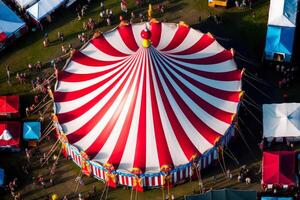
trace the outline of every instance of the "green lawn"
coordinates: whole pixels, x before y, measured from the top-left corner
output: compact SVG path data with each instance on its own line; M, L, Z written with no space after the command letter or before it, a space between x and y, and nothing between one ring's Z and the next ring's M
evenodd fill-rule
M257 62L261 60L264 44L268 12L269 0L256 0L254 5L255 17L253 17L253 12L248 9L229 8L229 9L207 7L207 0L170 0L163 1L166 5L166 12L162 17L155 12L153 17L170 22L177 22L182 20L197 28L204 32L210 32L215 35L218 39L227 39L231 41L232 45L238 52L242 52L246 57ZM87 15L80 22L76 18L75 12L71 10L65 10L57 14L53 20L52 24L46 26L44 32L39 31L29 34L22 39L17 41L16 45L0 56L0 95L7 94L23 94L28 95L28 92L31 88L29 83L22 85L18 85L15 79L12 87L8 86L6 79L5 65L9 64L13 73L26 70L28 63L35 63L39 60L45 63L62 54L60 48L62 44L71 44L75 47L80 47L79 43L77 39L77 34L82 32L82 22L91 17L98 21L98 15L100 10L99 1L94 1L87 12ZM71 161L63 161L64 165L59 168L63 173L62 177L63 183L47 190L49 192L57 192L61 195L72 190L74 183L74 179L79 169ZM178 199L183 199L183 195L192 193L197 187L198 182L193 182L175 187L172 191ZM65 36L65 41L52 43L50 47L44 48L42 45L44 34L48 33L50 40L55 40L58 31L63 32ZM109 193L109 199L130 199L130 190L117 189L113 190ZM158 189L138 194L138 199L161 199L162 191ZM218 188L227 187L236 187L242 189L247 189L248 185L237 185L235 180L229 182L223 178L214 187ZM106 8L112 8L117 20L120 12L120 0L105 0ZM39 199L44 195L42 190L38 190L26 184L26 190L28 193L28 199ZM4 166L12 170L17 165L19 155L10 156L1 154L0 157L6 159L11 159L13 162L4 162ZM217 25L210 21L205 21L210 13L217 14L223 17L223 24ZM80 188L81 191L86 192L90 190L93 184L96 184L99 192L103 185L93 179L88 179L88 186ZM216 171L212 170L205 175L205 182L207 187L212 187L210 176ZM297 91L299 84L290 90L294 95L290 95L293 99L298 99ZM129 5L129 9L136 10L134 0L128 0ZM258 189L259 185L257 182L249 187L253 189ZM108 30L112 28L103 25L100 29L102 31ZM203 20L199 27L198 24L199 15ZM136 12L145 11L146 6ZM222 174L218 167L218 173L221 178ZM34 76L38 75L38 72L31 75ZM51 68L46 71L51 73ZM4 160L0 161L2 165ZM244 159L241 155L240 159ZM96 199L100 199L99 195Z

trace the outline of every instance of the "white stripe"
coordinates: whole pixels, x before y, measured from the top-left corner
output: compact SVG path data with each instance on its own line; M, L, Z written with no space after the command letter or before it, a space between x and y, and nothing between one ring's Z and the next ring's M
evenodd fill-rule
M171 23L161 23L161 39L157 47L158 50L165 49L163 48L167 47L174 37L175 34L178 28L178 25Z
M151 177L147 177L149 185L150 186L152 186L152 178Z
M164 183L164 176L159 176L161 181L160 184L161 185L165 184Z
M159 77L159 82L165 82L163 81L159 71L159 65L155 62L152 66L152 62L150 62L150 66L152 70L152 76L154 88L156 99L158 105L159 113L163 128L164 132L164 133L171 157L174 165L178 166L186 163L190 161L186 157L174 133L171 125L167 115L167 111L166 111L163 103L161 97L154 72L155 68L158 73Z
M101 51L97 48L91 43L89 43L85 48L80 51L82 53L91 58L96 59L94 60L105 61L116 61L121 60L127 57L128 56L120 57L112 56Z
M203 35L204 34L191 28L185 38L180 45L179 45L175 48L169 51L165 51L168 53L175 53L183 51L191 47L200 40Z
M94 66L84 65L74 61L75 60L70 60L70 61L67 66L64 70L64 71L75 74L88 74L100 72L107 70L122 64L129 61L130 60L136 57L136 55L131 55L127 57L125 57L127 58L118 62L113 63L113 64L102 66Z
M150 84L150 73L148 63L147 61L146 68L146 120L147 118L146 125L146 171L155 171L159 172L160 171L160 167L158 157L155 134L154 129L152 107L151 101ZM149 54L149 48L147 50ZM147 56L147 60L149 59Z
M177 103L166 85L164 81L162 81L162 85L167 96L168 100L171 105L178 120L185 131L190 140L194 145L201 153L212 147L212 146L197 130L194 126L189 120L183 112L180 107ZM154 61L156 62L155 58Z
M119 184L123 185L124 184L122 178L124 177L121 175L119 175Z
M66 134L69 134L77 130L83 125L89 121L110 99L115 93L123 82L124 81L127 81L125 85L126 87L123 87L123 88L122 92L127 86L129 84L128 80L130 80L132 77L134 73L131 73L128 79L127 80L125 80L126 76L129 71L121 78L121 79L105 96L96 104L89 110L84 113L84 114L73 120L63 124L61 124ZM60 107L58 109L63 109L70 111L68 110L73 110L77 107L74 106L79 106L83 104L82 102L78 101L73 101L75 102L79 102L78 104L70 103L69 108L65 102L65 107ZM64 113L61 110L60 113ZM62 104L58 105L62 106ZM125 92L121 93L124 94L124 93Z
M173 172L174 183L178 182L177 181L177 172L175 172L174 174Z
M182 90L170 76L162 66L162 68L163 72L166 76L169 81L180 97L184 100L187 105L194 113L200 119L206 124L221 135L225 134L225 133L230 126L230 124L228 124L212 116L199 106ZM202 91L192 85L188 83L186 83L193 91L201 93ZM219 104L225 106L227 102L225 101ZM181 81L183 82L187 82L186 80L182 78ZM234 102L236 105L236 110L238 104ZM199 94L196 94L201 97L203 97Z
M127 141L126 140L126 145L118 168L121 169L125 169L129 171L132 170L135 157L136 145L137 137L138 125L140 114L141 102L142 94L142 90L144 78L144 73L145 67L143 67L142 72L142 76L140 81L136 103L135 105L133 117L131 122L130 129Z
M75 143L78 146L85 150L89 147L90 147L100 134L111 119L111 118L118 108L119 105L123 99L126 91L129 86L131 79L137 77L133 77L134 73L131 73L130 76L119 94L113 103L104 115L102 119L100 119L98 123L94 126L92 130L83 137L82 139ZM96 105L91 111L96 110L95 115L101 108L96 109ZM140 63L141 59L139 59L138 63L135 67L140 65ZM92 119L89 117L87 117L87 121L88 120ZM77 123L83 124L85 123L79 123L82 121L78 121ZM98 159L94 159L94 160L99 161ZM74 120L72 122L76 121L78 120ZM81 116L85 116L85 113L84 115ZM70 126L69 124L68 129ZM75 125L76 124L72 125L75 126Z
M122 77L119 81L113 88L107 95L112 94L113 94L111 91L116 91L125 79L128 74L130 73L130 69L124 74L122 74L126 69L130 67L130 65L127 66L129 67L127 67L122 70L112 78L104 84L95 90L81 97L70 101L66 101L55 103L56 111L56 113L60 113L60 114L68 112L76 109L84 105L92 99L93 99L115 82L115 80L122 76ZM76 87L74 84L73 87Z
M103 35L109 44L119 51L126 54L133 54L136 52L131 51L124 42L118 30L117 29L112 31L104 33Z
M121 69L121 71L117 74L114 76L120 75L125 69L129 68L132 63L136 60L137 56L132 56L132 57L121 64L120 66L113 70L98 77L84 81L72 82L67 82L63 80L59 81L58 85L57 86L56 91L63 92L68 92L77 91L88 87L100 82L101 81L107 78ZM80 70L84 71L83 69ZM138 52L137 55L139 55Z
M157 56L159 60L164 61L164 63L168 63L167 66L170 70L171 69L170 66L172 66L184 74L197 81L204 84L212 87L215 88L226 91L240 91L241 89L241 81L223 81L211 79L204 77L198 75L190 72L170 62L163 57L161 56Z
M233 59L218 63L214 64L208 64L210 65L204 64L196 64L188 63L181 61L178 60L170 57L169 55L168 57L169 59L174 62L187 67L193 69L201 71L210 72L217 72L215 73L222 72L229 72L237 69L236 64Z
M199 51L195 53L191 54L179 55L172 55L168 54L167 56L169 56L175 58L192 59L201 59L213 56L219 53L220 53L225 50L217 41L215 41L207 47L201 51Z
M227 112L234 113L238 112L237 111L238 102L235 102L222 99L214 96L202 90L195 86L191 83L178 74L172 69L169 67L167 67L175 77L179 79L186 87L190 88L193 92L194 93L208 103L214 106L215 107ZM239 85L239 89L241 89L241 82L239 81L231 81L231 83L234 82L234 84ZM228 86L230 84L224 84L230 82L222 82L225 83L223 84Z
M143 40L140 35L142 30L146 27L146 24L144 23L142 24L136 24L132 25L132 29L135 40L138 46L141 47L142 41Z
M129 177L128 180L128 186L132 186L132 177Z
M157 186L158 184L158 177L156 176L155 175L154 180L155 180L154 185Z
M130 105L133 100L134 92L137 91L137 82L140 76L141 67L138 67L138 71L134 78L134 80L131 88L130 89L129 93L123 108L120 114L118 119L113 119L117 121L107 140L100 151L98 153L95 157L94 159L99 161L102 163L106 163L110 157L113 151L116 146L119 136L120 138L122 128L125 122L129 109ZM144 59L140 58L143 62L140 64L137 65L139 66L144 66ZM144 69L143 67L142 70ZM123 101L125 100L124 98Z

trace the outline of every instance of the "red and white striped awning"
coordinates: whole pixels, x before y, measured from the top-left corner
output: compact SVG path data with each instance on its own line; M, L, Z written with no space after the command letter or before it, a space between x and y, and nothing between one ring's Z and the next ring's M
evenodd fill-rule
M55 111L61 126L68 139L69 143L88 154L90 159L102 164L110 164L117 170L130 172L134 169L139 169L144 173L160 172L162 166L176 167L190 163L193 158L200 156L206 151L212 148L215 144L228 130L237 111L241 92L241 82L242 72L238 70L233 58L232 52L223 48L211 35L202 33L184 24L179 24L152 22L150 25L145 23L121 26L111 31L104 33L92 40L80 51L76 51L63 70L59 74L55 92ZM151 44L148 48L143 46L146 38L142 38L141 33L147 25L151 31L145 35L151 37Z

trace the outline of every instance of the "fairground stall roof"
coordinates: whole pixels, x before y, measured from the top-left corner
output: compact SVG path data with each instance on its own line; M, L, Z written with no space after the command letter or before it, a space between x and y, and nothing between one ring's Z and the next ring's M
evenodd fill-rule
M183 23L178 24L153 22L130 25L124 24L108 32L100 34L89 42L79 51L75 51L73 55L59 75L55 91L55 110L62 132L66 135L68 143L82 151L93 161L105 166L112 166L114 170L129 174L137 171L143 174L157 173L166 168L174 169L189 164L193 160L200 157L214 146L228 131L237 112L241 94L241 81L242 73L235 64L232 51L224 49L210 34L204 34Z
M0 116L6 116L11 115L18 116L19 114L19 96L0 96Z

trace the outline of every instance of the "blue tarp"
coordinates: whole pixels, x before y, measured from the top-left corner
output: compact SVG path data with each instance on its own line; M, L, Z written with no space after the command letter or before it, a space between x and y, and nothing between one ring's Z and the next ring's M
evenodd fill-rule
M261 197L261 200L293 200L293 198L291 197Z
M41 123L38 121L32 121L30 122L24 122L23 127L23 139L26 140L39 140L41 136Z
M266 39L265 54L265 59L268 60L273 60L274 58L274 53L284 54L284 61L288 62L292 61L291 60L293 49L294 40L295 28L291 27L268 26Z
M23 27L25 26L25 23L7 6L0 0L0 33L3 32L9 37L13 34L17 32Z
M244 190L246 191L241 190L229 189L224 189L220 190L214 190L207 192L203 194L187 196L184 198L187 200L256 200L257 193L255 192L257 191L252 191Z
M1 167L0 169L0 186L3 186L4 184L4 171Z

